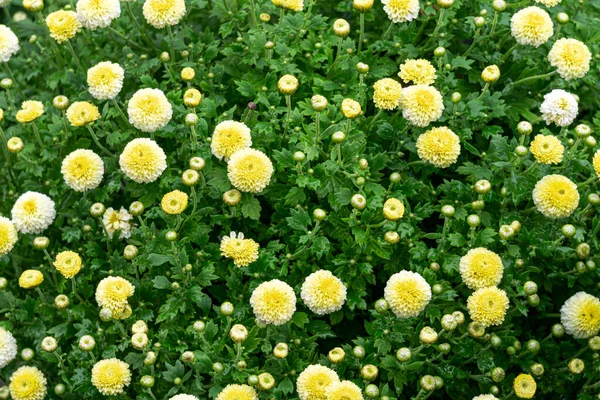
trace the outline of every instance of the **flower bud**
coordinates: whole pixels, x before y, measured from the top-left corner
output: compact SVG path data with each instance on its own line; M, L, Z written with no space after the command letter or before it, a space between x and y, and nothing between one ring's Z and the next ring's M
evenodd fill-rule
M90 335L84 335L79 339L78 346L80 350L88 352L93 350L95 346L96 343L94 338Z
M224 302L220 307L220 313L225 316L229 316L233 314L234 310L234 307L232 303L228 302Z
M588 202L593 205L596 205L600 204L600 197L598 194L594 193L590 193L587 198Z
M376 379L378 375L378 369L375 365L370 364L364 365L361 370L361 375L363 379L367 381L371 381Z
M190 159L189 164L190 168L193 170L197 171L201 171L205 168L206 164L205 160L201 157L194 157Z
M299 151L298 151L293 154L293 159L294 161L299 163L305 160L306 156L303 152Z
M499 229L499 236L504 240L508 240L514 236L515 232L512 226L508 225L502 225Z
M499 79L501 74L500 70L497 65L490 65L485 68L482 72L481 77L484 82L489 84L494 83Z
M297 91L299 84L298 79L293 76L288 74L281 77L278 82L278 88L281 94L288 95L292 95Z
M198 117L195 113L187 113L185 117L185 124L190 127L191 127L195 126L198 122L199 118Z
M58 384L56 384L54 388L54 392L57 396L61 397L65 394L66 390L66 388L64 384L60 383Z
M498 336L494 334L492 334L490 340L490 342L493 348L497 348L501 347L502 343L502 339Z
M47 352L53 352L57 349L58 345L57 341L54 337L48 336L42 340L41 345L42 350L46 351Z
M141 216L145 210L144 204L139 201L135 201L130 204L129 211L132 216Z
M556 18L558 23L562 25L566 25L569 21L569 15L563 12L561 12L557 14Z
M22 140L18 137L11 137L11 138L7 140L7 147L10 152L14 154L17 154L21 152L24 146L24 144Z
M591 129L588 125L584 124L580 124L575 127L575 132L578 137L582 139L584 139L590 135L591 133Z
M365 349L361 346L355 346L352 351L353 356L356 358L361 359L365 357L366 353Z
M167 231L165 235L165 239L170 242L174 241L178 239L178 235L176 231L170 230L168 231Z
M462 98L462 97L461 93L457 92L453 92L451 97L451 101L455 104L461 102Z
M181 358L183 362L187 362L190 363L194 362L195 358L194 352L190 351L185 351L184 353L183 351Z
M567 238L572 238L576 233L576 229L573 225L569 224L564 224L561 229L561 233Z
M584 142L586 146L590 148L594 148L596 146L597 142L595 138L591 136L588 136L585 140Z
M475 26L475 27L480 28L484 26L486 22L485 18L481 16L476 16L473 21Z
M582 373L585 367L584 363L581 359L575 358L568 363L568 368L570 372L574 374L578 374Z
M199 90L198 90L194 88L191 88L186 90L183 97L184 101L184 103L186 106L191 108L196 107L200 104L202 100L202 96Z
M436 342L438 338L438 334L433 328L426 326L421 329L419 336L419 338L422 344L432 344Z
M281 343L277 343L273 351L274 356L279 359L282 359L287 357L288 356L289 348L287 344L286 343L280 342Z
M444 205L443 207L442 205L441 211L442 215L447 218L453 217L455 213L455 209L453 206L449 205Z
M491 183L487 180L483 179L476 182L474 187L476 192L483 195L488 193L491 189Z
M498 383L503 381L505 377L505 372L503 368L497 367L491 371L491 376L493 381Z
M156 361L157 357L155 352L153 351L149 351L146 355L144 362L145 365L153 365Z
M443 343L438 346L438 350L443 354L447 354L450 352L451 348L450 344L448 343Z
M507 6L505 0L494 0L492 3L492 8L497 12L501 12L505 10Z
M327 108L328 102L326 98L324 96L320 95L313 95L311 99L311 103L313 110L317 111L318 112L325 110Z
M458 323L454 317L450 314L446 314L442 317L441 321L441 325L443 329L450 332L456 329L458 325Z
M214 372L218 373L222 372L224 368L222 364L219 362L215 362L212 367Z
M313 211L313 218L317 221L322 221L327 217L327 213L322 209L318 208Z
M145 375L140 378L140 383L142 387L147 388L151 388L153 387L155 382L154 377L153 377L149 375Z
M186 67L182 69L181 73L181 77L183 81L188 82L193 80L195 76L195 71L193 68L189 67Z
M198 183L199 177L199 173L196 171L192 169L187 169L189 170L184 171L182 175L182 183L187 186L189 187L194 186Z
M536 354L539 352L540 348L540 344L537 340L533 339L532 339L527 342L526 347L527 351L532 354Z
M344 142L346 134L345 136L344 132L339 131L332 134L332 141L336 144L340 144Z
M90 212L92 216L96 217L100 217L104 214L105 210L105 208L103 204L101 203L94 203L90 208Z
M351 206L358 210L363 210L366 206L366 200L364 196L360 194L354 194L351 199Z
M369 71L369 65L366 64L362 62L360 62L356 64L356 69L358 73L364 75L368 73Z
M63 111L61 110L66 110L69 106L69 100L66 96L62 95L61 95L54 97L52 104L58 110Z
M411 350L407 347L403 347L398 350L396 354L396 358L401 362L405 362L409 361L412 355L412 354Z
M437 47L434 51L434 55L436 58L440 58L445 56L446 52L446 50L445 48L440 46L441 47Z
M420 385L422 389L428 392L434 391L436 388L436 384L435 379L433 376L429 375L424 375L420 380Z
M366 386L365 391L365 395L369 398L377 398L379 395L379 389L376 385L372 384L370 384Z
M526 147L522 145L518 145L515 149L515 154L519 157L526 157L529 152L530 151Z
M131 338L131 343L134 348L140 350L144 349L148 344L149 341L148 337L146 333L134 333Z
M586 258L590 255L591 249L590 245L584 242L579 244L576 248L576 252L578 257L582 259Z
M471 322L468 327L468 331L470 335L474 338L478 338L482 337L485 333L485 327L483 324L476 322Z
M544 374L545 370L542 364L538 363L536 363L531 365L530 370L531 373L536 376L541 376Z
M531 124L527 121L522 121L518 123L517 128L517 132L522 135L528 135L532 133L533 128Z
M132 260L136 258L139 252L137 247L133 245L128 245L124 248L124 252L123 254L125 259L128 260Z
M328 357L329 361L335 364L341 363L344 359L345 358L345 354L344 350L340 347L337 347L328 352Z
M231 329L229 333L231 339L236 343L242 343L248 336L248 331L244 325L239 324L235 324Z
M269 390L273 388L275 384L275 380L273 376L270 374L265 372L258 375L258 386L261 390L265 390L265 391Z
M456 311L452 313L452 314L456 321L457 321L458 325L460 325L464 324L465 320L465 317L463 312L459 311Z
M340 38L344 38L348 36L350 32L350 26L348 22L344 19L338 19L334 22L333 26L334 34Z
M353 0L353 7L355 11L362 12L362 13L370 11L373 6L374 1L372 0Z
M113 319L113 313L110 309L106 308L102 308L99 313L99 315L100 319L104 322L107 322Z
M194 331L200 333L204 331L206 326L204 321L198 320L197 322L196 320L192 326L192 327Z
M38 250L42 250L46 249L49 245L50 242L48 238L44 236L40 236L35 238L33 244L35 249L36 248Z
M60 294L55 297L54 303L57 309L62 310L68 307L70 303L70 302L69 298L65 295L64 294Z
M437 0L437 4L442 8L449 8L454 4L454 0Z
M474 214L467 216L467 224L472 228L477 228L480 224L480 218L478 215Z
M384 240L389 244L397 244L400 240L400 236L397 232L393 231L389 231L384 234Z
M162 52L159 56L160 61L164 63L166 63L170 61L170 56L168 52Z
M596 351L600 351L600 336L596 336L598 335L591 337L588 341L588 345L591 350Z
M30 348L24 348L21 352L21 358L25 361L30 361L34 358L35 354L34 350L33 350Z

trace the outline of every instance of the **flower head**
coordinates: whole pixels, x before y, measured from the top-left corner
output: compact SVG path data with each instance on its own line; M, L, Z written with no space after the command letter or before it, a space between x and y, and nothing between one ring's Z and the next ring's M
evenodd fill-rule
M544 96L544 100L540 107L540 111L545 122L549 125L554 122L557 126L564 127L570 125L578 115L578 106L577 99L572 94L561 89L555 89Z
M303 10L304 5L304 1L302 0L281 0L281 7L292 11L298 12Z
M22 272L19 278L19 286L25 289L29 289L34 288L38 286L43 282L44 278L41 272L37 270L30 269Z
M30 366L21 366L12 375L11 374L9 388L12 400L40 400L44 399L47 393L47 381L43 373L38 368Z
M361 389L351 381L345 380L343 381L335 381L330 384L326 389L325 395L327 400L363 400L363 397Z
M236 151L250 147L252 144L251 133L249 128L243 123L229 120L231 121L223 121L216 126L212 137L211 146L212 153L219 159L225 158L227 159L231 157Z
M121 312L127 305L127 299L134 294L135 288L131 283L124 278L110 276L101 280L97 286L95 295L97 303L100 307L109 309L115 313Z
M82 266L82 262L81 258L78 253L71 251L64 251L57 254L54 264L55 268L67 279L73 278L80 270Z
M389 304L391 309L398 318L408 318L418 316L425 308L431 299L432 294L430 286L420 274L410 271L403 270L392 275L388 281L384 290L384 298Z
M569 216L578 206L580 197L576 184L566 177L561 175L547 175L537 182L532 193L534 203L538 211L548 218L557 219Z
M373 100L377 108L387 110L393 110L399 107L400 103L400 99L402 92L402 85L395 80L390 78L386 78L376 81L373 87L374 91Z
M78 0L76 4L76 15L78 20L85 28L93 30L100 28L105 28L109 26L113 20L119 17L121 13L120 2L119 0Z
M564 147L561 142L556 136L550 135L544 135L538 134L530 144L530 150L537 162L544 164L559 164L563 159Z
M72 189L79 192L84 192L98 187L102 180L104 169L104 164L102 160L97 154L90 150L78 149L66 156L62 163L61 172L66 183Z
M258 394L255 389L250 386L246 385L230 384L225 387L219 394L215 400L258 400L259 398Z
M328 386L335 382L339 382L339 378L336 372L327 367L317 364L309 366L299 374L296 384L297 392L300 400L326 400L325 392Z
M12 250L18 239L17 230L13 222L7 218L0 216L0 256L6 255Z
M264 153L258 150L250 148L245 148L233 153L229 160L227 165L228 177L234 187L243 192L258 193L264 190L269 184L274 171L272 162Z
M28 191L20 196L15 203L11 212L13 222L18 231L25 234L30 233L38 234L42 232L50 226L54 220L56 215L55 204L51 198L38 192Z
M469 250L460 260L459 266L462 279L470 289L478 289L486 287L495 286L499 284L503 275L503 266L502 261L499 255L487 249L479 247Z
M143 14L147 22L155 28L160 29L169 26L177 25L185 15L186 11L185 0L146 0L143 5Z
M245 239L243 233L240 233L231 232L229 236L224 236L221 242L220 247L221 255L227 258L231 258L236 266L241 267L247 266L258 259L259 244L252 239Z
M413 20L417 18L420 9L419 0L381 0L384 5L384 10L391 21L395 23L399 23Z
M8 331L3 328L0 328L0 369L8 365L15 357L17 353L17 343L12 333Z
M600 150L597 150L593 157L593 167L596 174L600 179Z
M500 325L504 320L509 304L509 300L506 292L496 287L492 286L493 287L485 287L478 289L468 297L467 306L471 319L476 322L481 324L486 327L493 325Z
M325 315L340 310L346 299L346 288L342 281L327 270L318 270L307 277L303 283L301 289L301 298L309 309L317 315Z
M570 80L584 77L588 72L590 67L591 53L586 45L582 42L578 40L569 38L561 38L554 43L548 55L548 59L551 65L556 68L561 77L566 80Z
M533 0L537 3L539 3L544 5L547 7L553 7L559 4L563 0Z
M278 82L278 88L281 93L285 95L291 95L295 93L299 86L299 82L297 78L292 75L286 74L281 77Z
M145 88L137 91L129 101L127 110L129 118L129 122L136 128L144 132L154 132L166 126L172 118L172 107L165 95L160 89Z
M374 2L374 0L353 0L353 8L357 11L362 13L370 11L373 6Z
M132 226L131 221L133 217L123 206L118 212L111 207L106 209L103 215L102 220L105 229L109 237L112 238L115 232L120 231L119 237L120 239L129 238L131 235Z
M138 183L149 183L153 182L159 178L167 167L165 154L161 147L153 140L146 138L136 138L127 144L119 158L119 162L121 169L127 177Z
M101 62L87 70L87 77L88 91L95 99L104 100L114 99L120 92L123 86L124 72L123 68L117 63L105 61L106 62Z
M176 215L180 214L187 208L188 202L188 195L182 191L176 190L164 195L161 202L161 207L164 212L171 215Z
M418 85L432 85L437 77L435 68L427 59L407 59L400 67L400 71L397 75L406 83L411 82Z
M401 99L401 107L403 111L403 116L412 124L419 127L425 127L431 123L438 120L441 116L444 109L443 100L442 96L438 90L433 87L425 85L413 85L403 89Z
M384 203L383 210L383 214L386 219L392 221L396 221L402 218L404 214L405 210L403 203L399 200L395 198L390 198Z
M342 113L346 118L351 119L355 118L361 114L362 110L360 103L352 99L346 98L342 101L341 109Z
M476 396L471 400L498 400L498 398L491 394L483 394L481 395Z
M34 100L27 100L22 103L21 108L22 109L17 112L16 117L17 121L22 123L26 123L34 121L44 113L44 107L42 102Z
M250 303L257 320L264 324L282 325L288 322L292 317L296 309L296 297L293 289L288 284L277 279L264 282L254 289L250 298Z
M201 93L198 89L192 88L186 90L183 97L184 100L184 104L188 107L196 107L200 104L202 100L202 95Z
M199 400L196 396L185 394L179 394L169 398L169 400Z
M100 118L100 114L97 106L93 104L86 101L79 101L71 104L66 111L66 115L71 125L76 127L85 126L85 125L95 121Z
M567 300L561 308L561 322L564 326L567 333L578 339L585 339L590 338L596 335L600 332L600 299L584 292L578 292Z
M59 43L62 43L74 37L81 28L81 24L77 18L77 12L60 10L51 13L46 17L46 21L51 37Z
M131 373L128 364L116 358L99 360L92 368L92 376L91 380L93 385L97 388L99 392L106 396L113 396L123 393L125 387L131 383Z
M0 25L0 61L5 63L9 61L11 57L19 51L19 42L17 37L12 30L8 27L4 25Z
M446 127L436 127L420 135L417 140L416 144L417 152L420 158L440 168L445 168L455 163L457 160L461 150L459 137L453 131Z
M535 394L537 387L536 382L532 376L528 374L519 374L514 380L513 387L515 394L518 398L531 399Z
M512 16L511 23L511 31L512 35L519 44L524 45L530 45L537 47L547 42L553 34L553 24L551 19L547 12L536 6L530 6L517 12Z

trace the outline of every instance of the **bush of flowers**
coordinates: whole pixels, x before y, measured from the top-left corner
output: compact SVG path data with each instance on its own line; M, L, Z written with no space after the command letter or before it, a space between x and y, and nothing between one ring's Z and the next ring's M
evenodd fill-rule
M600 152L595 135L600 130L599 51L600 2L592 0L344 0L331 2L307 0L0 0L0 140L2 148L0 187L0 399L29 400L53 399L232 400L285 399L315 400L412 399L600 399L600 245Z

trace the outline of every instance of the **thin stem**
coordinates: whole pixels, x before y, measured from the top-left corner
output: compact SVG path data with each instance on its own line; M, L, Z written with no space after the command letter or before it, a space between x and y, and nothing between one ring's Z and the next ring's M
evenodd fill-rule
M258 21L256 16L255 5L255 0L250 0L251 15L252 15L253 26L255 29L258 25Z
M192 147L194 150L198 147L198 143L197 134L195 128L195 126L191 125L190 124L191 139L192 143Z
M320 140L320 112L318 111L316 111L316 119L315 117L316 129L314 143L315 147L317 147L318 148Z
M393 25L394 27L394 22L391 22L384 34L381 40L385 40L390 33L392 29Z
M286 102L287 108L286 128L286 133L289 129L289 124L290 126L292 108L291 107L291 95L285 95Z
M49 304L46 301L46 300L42 292L39 287L39 286L35 288L35 289L39 295L41 300L44 305Z
M133 47L135 47L139 49L139 50L146 51L147 49L130 40L130 39L115 29L108 25L107 29L118 36L128 44ZM155 47L154 44L153 47Z
M3 152L5 156L9 176L15 187L19 188L19 187L15 178L12 171L11 160L11 155L8 149L7 144L7 139L3 129L0 126L0 141L2 142L2 146Z
M32 129L39 144L42 149L44 148L44 145L41 138L39 131L35 122L36 121L31 121Z
M192 213L191 211L190 217L191 217L195 214L197 207L197 195L194 186L191 186L191 195L193 202Z
M171 41L173 41L173 37L174 38L172 30L171 25L167 25L167 29L168 35ZM169 48L170 52L171 62L175 62L174 52L173 48L171 44L169 44Z
M479 38L480 34L481 28L477 28L472 42L471 45L463 55L465 58L470 53L475 46Z
M5 62L4 64L3 62L6 71L12 80L14 85L17 89L19 93L22 97L25 97L21 89L21 88L13 74L12 71L7 62Z
M77 56L73 47L72 46L71 42L68 40L65 42L67 43L67 47L76 63L77 67L80 71L81 72L85 74L85 72L84 68L83 68L78 56Z
M72 279L71 277L72 289L73 295L79 299L82 303L84 301L82 297L78 294L76 286L76 281L74 276Z
M488 89L490 85L490 83L488 82L486 82L479 97L478 96L477 100L480 100L484 95Z
M517 42L502 56L498 64L501 65L503 64L512 52L517 46L518 48L519 43Z
M360 55L362 48L364 32L364 28L365 22L364 13L361 12L360 15L360 31L359 35L358 54Z
M424 48L428 46L426 45L434 38L438 36L439 31L441 28L443 24L443 20L445 12L445 8L441 8L440 10L438 19L435 27L433 32L430 36Z
M115 157L115 155L105 148L99 141L90 124L87 124L86 126L91 135L93 140L97 146L99 148L110 157Z
M135 16L131 7L131 2L126 0L125 5L126 3L126 8L131 20L133 20L134 23L139 32L141 32L142 36L146 41L152 48L156 49L156 47L147 34L145 27L141 26L138 22L136 17ZM145 50L140 46L135 43L136 42L131 42L133 43L138 47L143 50ZM128 41L129 41L129 39L123 36L120 36ZM114 31L119 35L121 34L117 31Z
M522 79L518 81L514 82L510 85L510 88L514 87L527 82L531 82L535 81L539 79L543 79L551 76L557 73L557 71L555 70L548 73L544 74L537 75Z
M495 33L499 13L496 11L495 11L493 20L492 25L492 27L490 31L490 37L493 37Z
M129 125L129 121L127 117L125 115L123 111L114 97L110 100L117 110L119 114L126 124Z

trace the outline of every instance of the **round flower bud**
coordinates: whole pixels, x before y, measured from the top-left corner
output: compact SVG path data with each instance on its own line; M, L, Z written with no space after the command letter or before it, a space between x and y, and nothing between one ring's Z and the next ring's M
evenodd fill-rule
M434 284L432 287L432 291L435 295L436 294L440 295L439 294L443 293L443 286L439 284Z
M93 350L95 346L96 343L94 338L90 335L84 335L79 339L78 346L80 350L88 352Z
M531 364L530 371L531 373L536 376L541 376L544 374L545 370L542 364L536 363L532 365Z
M333 23L333 28L335 35L339 37L344 38L348 36L350 32L350 26L348 22L346 20L342 19L338 19Z
M35 351L30 348L24 348L21 352L21 358L25 361L29 361L33 359L35 355Z
M195 126L198 122L199 118L198 117L195 113L187 113L185 117L185 124L190 127L191 127Z
M594 148L596 146L597 142L595 138L591 136L587 136L589 137L585 138L584 144L588 147L590 148Z
M258 386L261 390L265 390L265 391L269 390L273 388L275 384L275 380L274 377L270 374L265 372L258 375Z
M288 344L281 342L277 343L275 347L274 346L273 354L276 358L281 359L286 358L288 354L289 350Z
M430 263L429 267L432 271L436 272L440 270L440 266L439 263L433 262L431 263Z
M453 217L455 213L455 209L453 206L449 205L445 205L441 208L441 212L444 217L448 218Z
M456 321L457 321L458 325L460 325L464 324L465 320L465 317L463 312L459 311L456 311L452 313L452 314Z
M438 334L433 328L426 326L421 329L419 336L419 338L422 344L432 344L436 342L438 338Z
M259 16L259 18L262 22L266 22L265 23L270 21L271 17L269 14L265 13L261 13Z
M247 379L247 381L248 385L253 386L259 385L258 384L258 376L254 375L249 375Z
M494 334L492 334L490 340L491 345L495 348L499 348L502 344L502 339L498 336Z
M454 0L437 0L437 4L442 8L449 8L454 4Z
M448 331L452 331L456 329L458 325L458 324L454 317L450 314L446 314L442 317L441 321L441 325L444 330Z
M471 228L475 228L479 226L481 221L479 216L475 214L474 214L467 216L467 223Z
M528 304L533 307L537 307L539 304L540 300L538 295L536 294L532 294L534 295L529 295L527 298Z
M57 309L62 310L68 307L70 303L70 302L69 298L65 295L64 294L60 294L55 297L54 303Z
M186 67L182 69L181 73L181 77L183 81L188 82L193 80L195 76L195 71L193 68L189 67Z
M160 61L164 63L166 63L170 61L170 56L168 52L162 52L159 56Z
M101 203L94 203L90 208L90 212L93 217L100 217L104 214L105 210L105 208L103 204Z
M166 232L165 237L166 240L172 242L170 241L174 241L178 239L178 235L176 231L173 231L171 230Z
M475 26L475 27L480 28L484 26L486 22L485 18L481 16L476 16L473 21Z
M104 322L107 322L113 319L113 313L110 309L106 308L102 308L99 313L99 315L100 319Z
M505 1L506 0L494 0L492 3L492 7L494 11L499 12L501 12L505 10L507 5Z
M563 12L561 12L557 14L556 18L558 23L562 25L566 25L569 21L569 15Z
M140 378L140 383L142 387L147 388L152 388L154 385L155 381L153 377L149 375L145 375Z
M582 373L585 367L584 363L581 359L575 358L568 363L568 368L570 372L574 374L578 374Z
M434 377L430 375L424 375L420 380L420 385L422 389L428 392L434 391L436 388L436 382Z
M298 79L293 76L288 74L281 77L278 82L278 88L280 92L285 95L290 95L294 94L297 90L299 85Z
M499 230L499 236L504 240L508 240L514 236L515 232L513 228L509 225L502 225Z
M42 340L41 345L42 350L46 351L47 352L53 352L57 349L58 345L57 341L54 337L48 336Z
M34 247L35 248L39 250L43 250L47 248L48 247L50 242L48 238L44 236L40 236L35 238L33 243Z
M457 92L453 92L451 97L451 101L455 104L461 102L462 98L462 97L461 93Z
M212 367L214 371L218 373L222 372L224 368L222 364L219 362L215 362Z
M328 352L328 357L329 361L335 364L341 363L344 359L345 358L345 354L344 350L340 347L337 347Z
M471 322L468 327L468 331L470 335L474 338L478 338L482 337L485 333L485 327L483 324L476 322Z
M377 378L379 370L376 366L371 364L366 364L368 365L363 366L361 370L361 376L364 380L369 381L375 380Z
M407 347L403 347L398 350L396 354L397 359L402 362L406 362L409 361L412 355L412 354L411 350Z
M483 195L488 193L491 189L491 183L487 180L483 179L476 182L474 187L476 192Z
M181 358L183 362L187 362L189 363L194 362L195 358L194 352L190 351L185 351L184 353L183 351Z
M194 331L200 333L204 331L206 326L205 322L200 320L198 320L193 323L192 327Z
M199 178L199 174L197 171L190 169L187 170L182 173L182 183L187 186L192 187L190 186L195 186L198 182Z
M526 281L523 286L523 291L524 289L525 294L529 295L536 294L538 289L538 287L536 283L532 281Z
M153 365L156 361L157 357L155 352L153 351L149 351L146 355L144 362L145 365Z
M241 192L235 189L231 189L223 194L223 199L224 203L230 206L235 206L240 203L242 196Z
M440 46L435 49L434 50L434 55L436 58L440 58L445 56L446 52L446 50L445 48Z
M365 347L360 346L355 346L352 351L353 356L359 359L365 358L366 352L364 348Z
M265 49L269 50L274 48L275 47L275 43L271 41L267 41L265 44Z
M137 247L133 245L128 245L124 248L124 252L123 254L125 259L128 260L132 260L136 258L139 252Z
M596 351L600 351L600 336L592 336L588 341L588 345L591 350Z
M362 62L360 62L356 64L356 70L361 74L367 74L369 71L369 65L366 64Z
M443 343L438 346L438 350L443 354L447 354L450 352L451 348L450 344L446 343Z
M492 66L487 66L482 72L481 77L484 82L489 84L494 83L500 78L501 73L499 68L495 65L490 65Z
M299 151L298 151L293 154L293 160L296 162L301 162L305 160L306 156L303 152Z
M2 78L4 79L0 80L0 88L5 89L11 89L13 85L13 83L12 79L8 78Z
M573 225L569 224L564 224L561 229L561 233L567 238L572 238L576 233L576 229Z
M472 208L477 211L483 210L485 206L485 202L482 200L476 200L471 203Z
M144 204L139 201L135 201L131 203L129 207L129 211L132 216L141 216L145 210Z
M576 252L578 257L582 259L586 258L590 255L591 249L590 245L584 242L585 243L580 243L576 248Z
M147 333L148 329L148 327L145 321L141 320L137 320L132 326L131 328L131 332L134 333Z
M322 209L318 208L313 211L313 218L317 221L322 221L327 217L327 213Z
M531 124L527 121L522 121L518 123L517 128L517 132L522 135L528 135L532 133L533 128Z
M361 158L358 162L358 167L362 170L367 170L369 165L367 160L363 158Z
M389 244L397 244L400 240L400 236L397 232L393 231L389 231L384 234L384 240Z
M23 142L20 138L16 137L11 137L7 142L7 147L10 152L14 154L17 154L21 152L24 146Z
M589 126L585 124L580 124L576 126L575 131L576 134L579 138L583 139L587 137L591 134L591 130Z
M327 108L328 102L326 98L324 96L320 95L313 95L311 99L311 103L313 110L317 111L318 112L325 110Z
M8 284L8 280L6 278L2 277L0 277L0 290L5 290Z
M434 376L435 381L435 385L436 389L440 389L444 386L444 382L442 378L439 376Z
M505 372L503 368L497 367L491 371L491 376L493 381L498 383L503 381L505 377Z
M599 195L595 193L590 193L587 198L588 202L592 204L592 205L596 205L600 204L600 197Z
M190 168L196 171L201 171L205 168L206 164L205 160L201 157L194 157L190 159L189 164Z
M395 172L391 174L389 180L390 178L390 182L395 183L399 183L401 179L401 174L397 172Z
M366 206L366 200L364 196L360 194L354 194L351 199L351 203L352 207L358 210L363 210Z
M61 111L67 109L69 105L69 100L66 96L62 95L61 95L54 97L52 104L56 109Z
M224 302L220 307L220 313L225 316L229 316L233 314L234 310L234 307L232 303L228 302Z
M373 384L370 384L366 386L365 391L365 395L369 398L375 398L379 396L379 390L377 386Z
M57 396L61 396L62 397L65 393L66 392L66 388L64 384L60 383L58 384L56 384L54 388L54 392Z
M540 348L540 344L537 340L533 339L532 339L527 342L526 347L527 351L532 354L536 354L539 352Z
M332 134L332 141L336 144L340 144L344 142L346 134L345 136L344 132L339 131Z
M518 145L515 149L515 154L519 157L526 157L529 152L530 151L526 147L522 145Z
M242 343L248 336L248 331L245 326L244 326L240 324L235 324L231 329L229 333L230 336L232 340L236 343Z
M134 333L131 338L131 343L134 348L140 350L144 349L148 344L149 341L148 337L146 333Z

